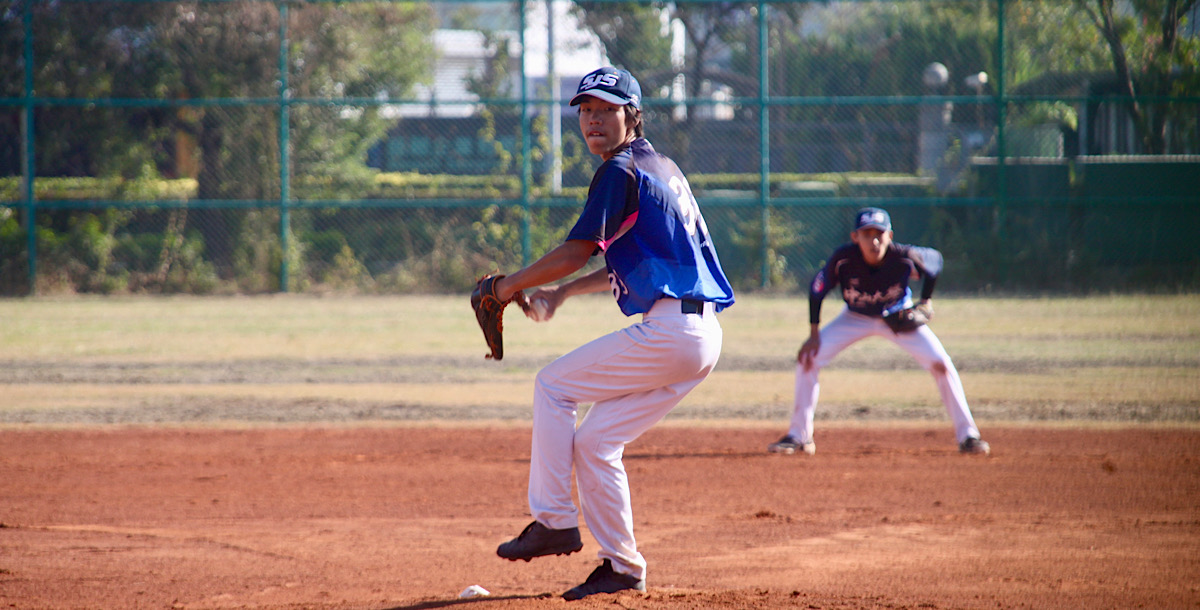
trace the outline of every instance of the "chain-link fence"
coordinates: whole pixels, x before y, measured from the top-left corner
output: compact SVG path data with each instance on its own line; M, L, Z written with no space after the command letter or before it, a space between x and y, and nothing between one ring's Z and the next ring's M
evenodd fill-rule
M1200 287L1200 257L1188 237L1200 219L1200 42L1192 0L1123 4L1105 0L758 2L485 1L397 2L82 0L0 0L0 216L0 293L462 292L484 271L516 269L558 243L575 219L597 161L584 147L570 99L580 76L605 63L628 68L642 81L648 138L688 174L727 271L738 289L799 290L832 249L847 238L852 210L872 204L892 211L897 241L934 246L946 253L949 272L938 286L959 291L1195 290Z

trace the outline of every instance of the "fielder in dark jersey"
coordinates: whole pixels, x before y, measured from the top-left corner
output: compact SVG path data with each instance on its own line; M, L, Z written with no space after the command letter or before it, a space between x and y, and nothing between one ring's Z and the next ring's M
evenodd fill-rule
M895 243L890 245L879 264L874 266L867 263L859 246L852 243L839 247L816 276L810 286L810 323L819 324L821 304L826 295L837 285L842 285L842 294L848 310L866 316L881 317L895 310L913 307L910 279L924 278L920 295L921 301L929 302L942 266L942 255L934 249Z
M547 365L536 375L528 501L533 520L518 537L499 546L497 553L510 561L573 553L582 547L578 525L580 511L599 546L600 566L581 584L562 594L567 600L628 589L645 589L646 563L634 539L630 490L622 459L624 447L654 425L707 376L719 358L723 335L716 313L734 302L733 292L723 272L700 211L683 174L671 160L655 152L643 136L639 83L625 70L603 68L584 77L571 104L579 106L580 129L589 150L604 160L593 178L584 209L565 241L529 266L497 281L497 295L504 299L516 291L541 286L529 295L530 317L544 322L571 296L610 290L624 315L641 315L639 323L596 339ZM596 254L604 254L605 267L558 285L546 285L570 276ZM593 403L577 427L577 404ZM577 509L572 497L572 470L581 505Z
M794 413L788 432L782 439L768 446L769 452L789 454L800 452L814 455L813 422L819 391L818 374L836 355L854 343L870 336L888 339L912 355L935 379L943 403L954 425L959 449L963 453L990 453L990 447L980 436L969 409L957 370L939 340L927 325L908 332L896 333L882 320L885 315L914 306L910 280L923 279L918 304L932 312L931 297L943 264L942 255L936 249L893 243L890 217L885 210L866 208L857 213L850 244L839 247L812 280L809 293L810 335L797 355ZM823 328L819 327L821 306L825 296L840 284L846 306L840 315Z

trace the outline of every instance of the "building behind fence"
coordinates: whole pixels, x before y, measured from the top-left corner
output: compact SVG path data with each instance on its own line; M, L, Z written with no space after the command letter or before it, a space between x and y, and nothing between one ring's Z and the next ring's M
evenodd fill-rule
M948 257L941 288L962 293L1076 293L1119 290L1191 292L1200 288L1200 255L1189 238L1200 220L1200 49L1194 4L1189 14L1138 14L1130 4L1115 16L1131 66L1120 73L1093 0L1057 0L675 3L533 1L345 2L242 0L0 0L0 66L0 128L0 294L353 292L387 294L464 291L480 273L526 264L560 241L576 217L596 163L581 140L573 108L565 104L580 76L605 61L630 69L644 85L648 138L688 173L726 267L739 290L800 291L830 250L847 239L852 211L870 204L891 210L898 241L935 246Z

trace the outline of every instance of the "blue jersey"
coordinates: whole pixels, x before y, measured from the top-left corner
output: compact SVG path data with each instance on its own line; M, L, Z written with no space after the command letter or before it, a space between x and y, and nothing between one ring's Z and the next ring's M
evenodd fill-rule
M621 311L627 315L645 313L661 298L690 299L714 302L717 312L734 303L733 291L723 271L697 203L684 176L674 162L656 152L647 140L639 138L601 165L593 177L583 212L567 236L567 240L587 240L597 244L597 253L604 252L610 284Z

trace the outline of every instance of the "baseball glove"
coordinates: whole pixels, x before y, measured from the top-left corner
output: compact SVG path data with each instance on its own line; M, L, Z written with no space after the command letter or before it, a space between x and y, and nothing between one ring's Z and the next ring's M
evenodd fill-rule
M910 332L926 324L931 320L933 315L932 308L927 305L922 304L915 307L904 309L883 317L884 321L894 333Z
M495 291L495 285L497 281L506 276L488 274L479 279L471 295L471 304L490 352L484 356L489 359L499 360L503 359L503 318L504 310L508 304L514 301L525 311L529 306L522 291L518 291L506 300L499 299Z

